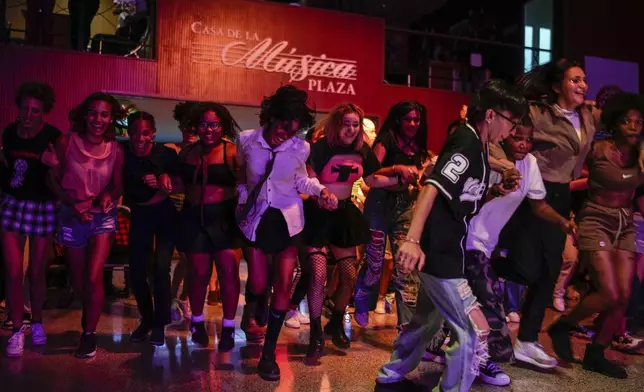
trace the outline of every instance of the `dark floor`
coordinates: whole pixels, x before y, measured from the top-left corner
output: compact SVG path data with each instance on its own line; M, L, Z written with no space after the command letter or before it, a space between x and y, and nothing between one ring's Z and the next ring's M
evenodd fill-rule
M215 350L216 341L207 349L198 349L191 343L186 324L169 327L166 347L155 348L147 343L133 344L129 342L129 335L137 325L136 312L133 300L116 300L108 305L99 325L99 354L91 360L76 359L72 354L79 336L78 330L80 315L78 310L48 310L45 317L48 345L42 350L32 350L28 336L24 357L17 359L0 358L0 391L112 392L119 391L145 392L150 391L317 391L341 391L352 392L373 391L377 369L388 358L395 333L395 315L372 315L372 326L364 330L354 324L345 326L352 331L352 349L346 354L333 348L329 342L320 367L307 367L302 362L308 339L308 326L298 330L284 328L278 348L278 360L282 373L281 383L264 382L254 373L260 348L247 345L238 329L236 348L228 358L220 357ZM504 388L486 386L476 382L472 391L499 391L504 390L525 392L548 391L600 391L623 392L644 390L644 357L640 355L625 355L610 351L609 357L627 365L630 378L626 380L614 380L584 371L578 363L568 368L557 368L555 372L545 373L508 364L502 367L512 378L511 386ZM424 363L409 377L430 387L436 384L442 368L438 364ZM221 316L221 307L214 306L207 309L208 328L212 337ZM583 355L584 342L575 340L576 355ZM0 345L3 352L9 333L4 330L0 336ZM551 353L548 339L543 335L541 341ZM553 318L550 312L547 323Z

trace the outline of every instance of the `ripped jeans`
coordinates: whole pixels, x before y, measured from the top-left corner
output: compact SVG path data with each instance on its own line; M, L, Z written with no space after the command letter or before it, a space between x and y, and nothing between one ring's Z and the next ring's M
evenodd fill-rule
M469 390L479 371L480 364L488 360L487 339L488 330L482 330L476 327L470 316L470 312L480 307L466 279L441 279L421 272L418 274L422 287L418 295L418 305L411 321L402 331L394 343L394 350L389 362L380 368L377 378L378 383L386 384L400 381L418 366L429 343L441 327L443 318L447 320L451 333L451 341L446 350L446 367L435 390L445 392L464 392Z
M354 300L357 313L366 313L375 308L378 297L379 286L385 255L386 240L388 236L394 258L394 267L393 276L396 298L396 306L399 326L407 324L411 320L416 306L419 283L417 273L403 274L399 272L396 255L401 241L405 238L410 226L415 200L408 192L393 192L380 189L371 189L365 202L364 215L368 222L371 236L370 241L366 246L365 259L359 274L356 286Z

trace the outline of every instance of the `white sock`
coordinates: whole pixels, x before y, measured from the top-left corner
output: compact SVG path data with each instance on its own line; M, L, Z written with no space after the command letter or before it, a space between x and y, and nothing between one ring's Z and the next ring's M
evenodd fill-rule
M235 320L233 319L225 319L224 317L222 324L223 327L235 327Z
M191 320L194 323L199 322L203 322L205 321L205 317L203 314L198 316L192 315Z

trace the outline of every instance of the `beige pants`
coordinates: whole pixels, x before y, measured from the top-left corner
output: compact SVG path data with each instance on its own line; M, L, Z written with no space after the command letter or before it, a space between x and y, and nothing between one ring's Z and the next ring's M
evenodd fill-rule
M565 246L562 256L563 261L561 270L554 291L553 298L563 298L567 287L570 281L576 272L578 264L578 256L579 252L577 248L575 247L573 238L569 235L567 235Z

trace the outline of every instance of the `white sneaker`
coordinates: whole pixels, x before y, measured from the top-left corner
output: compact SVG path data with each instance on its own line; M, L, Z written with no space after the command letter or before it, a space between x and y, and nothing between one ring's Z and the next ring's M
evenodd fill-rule
M297 311L296 309L297 314L297 318L301 325L309 325L310 323L310 317L300 312L299 308Z
M374 313L379 314L386 314L385 303L385 299L383 298L379 298L377 302L376 309L375 307Z
M506 386L510 384L511 380L509 376L500 369L496 363L490 361L485 364L480 366L478 378L485 383L490 385L501 386Z
M628 332L622 333L624 334L614 336L613 340L611 345L614 350L620 351L628 353L637 350L642 344L643 340L632 336Z
M563 312L566 310L566 306L565 302L563 298L553 298L553 308L559 312Z
M520 317L518 313L516 312L511 312L506 316L506 320L507 322L516 323L520 323Z
M31 331L32 345L37 346L46 344L47 338L44 328L42 323L32 323L31 326Z
M26 330L26 326L23 325L19 331L12 334L8 341L6 352L6 356L12 358L16 357L20 357L23 355L24 347L24 342L25 340L24 333Z
M285 326L295 329L299 329L301 325L300 320L299 322L298 314L297 310L289 310L287 313L285 321Z
M551 369L557 367L557 360L547 354L539 343L535 342L524 342L517 340L514 346L514 355L516 360L536 366L543 369Z

